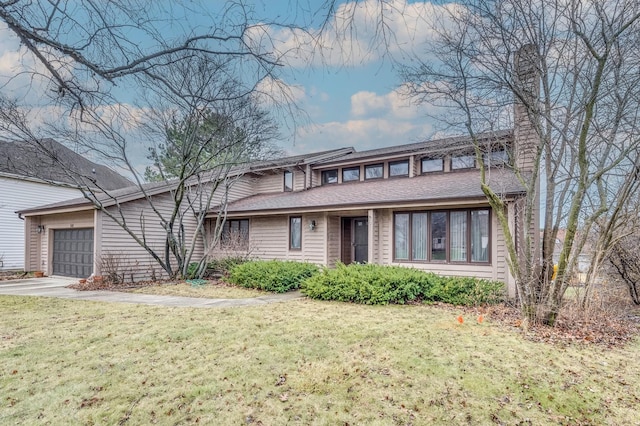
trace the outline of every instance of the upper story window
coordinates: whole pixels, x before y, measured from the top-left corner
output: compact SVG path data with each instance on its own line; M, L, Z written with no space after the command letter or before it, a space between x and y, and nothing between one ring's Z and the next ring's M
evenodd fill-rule
M342 171L342 181L344 182L359 181L360 179L360 167L352 167L348 168L343 168Z
M389 177L404 176L409 176L409 160L403 160L401 161L389 162Z
M421 162L421 173L435 172L444 171L444 162L442 158L423 158Z
M509 164L509 157L508 152L504 149L500 149L483 154L483 160L486 167L501 167Z
M372 164L374 165L369 165L365 166L365 179L372 179L383 178L384 169L383 168L383 164Z
M293 172L289 171L285 171L284 174L284 191L287 192L293 191Z
M451 170L455 170L475 168L475 155L460 155L458 156L453 156L451 159Z
M328 170L322 171L321 176L321 180L323 185L328 184L333 184L338 182L338 170L336 169L331 169L333 170Z

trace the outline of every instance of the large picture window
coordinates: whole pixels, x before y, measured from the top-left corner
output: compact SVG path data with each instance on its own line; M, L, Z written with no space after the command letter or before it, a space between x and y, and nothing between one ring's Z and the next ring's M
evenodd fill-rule
M399 261L430 262L488 263L490 248L490 217L488 208L468 210L438 211L428 212L403 212L394 214L394 259Z
M292 250L301 250L302 232L302 218L298 216L299 217L290 217L289 232L289 248Z

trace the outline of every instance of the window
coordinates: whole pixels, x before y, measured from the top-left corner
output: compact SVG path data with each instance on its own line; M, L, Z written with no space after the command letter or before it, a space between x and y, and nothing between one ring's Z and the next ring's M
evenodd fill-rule
M224 223L221 238L221 244L227 248L234 249L243 250L248 248L249 240L249 219L227 219Z
M365 166L365 179L372 179L383 178L383 164L376 164L374 165L369 165Z
M284 191L287 192L293 191L293 172L289 171L285 171L284 174Z
M427 158L423 158L421 164L421 173L438 172L444 170L444 163L442 158L434 159Z
M509 156L507 150L501 149L503 150L498 150L483 154L483 160L486 167L500 167L509 164Z
M471 262L488 262L489 260L488 250L489 234L489 214L488 210L477 210L471 212Z
M402 160L404 161L390 162L389 165L389 177L402 176L409 176L409 160Z
M447 234L447 212L431 212L431 222L430 226L431 236L430 257L431 261L437 261L446 262L447 258L446 256Z
M475 155L463 155L461 156L455 156L451 158L451 169L454 170L474 168L475 166Z
M333 184L338 182L338 170L336 169L332 169L334 170L330 170L322 171L321 175L322 183L323 185L328 184Z
M302 217L290 217L289 232L289 250L301 250L302 230Z
M426 262L448 262L489 263L490 240L489 209L475 209L473 210L464 210L425 212L406 212L394 214L394 260L403 261Z
M463 262L467 260L467 211L456 211L450 213L450 261L455 262Z
M353 167L349 168L343 168L342 171L342 182L359 181L360 179L360 167Z
M395 215L394 222L394 234L395 238L394 243L394 258L400 260L410 260L409 255L409 220L410 214L406 213L399 213Z

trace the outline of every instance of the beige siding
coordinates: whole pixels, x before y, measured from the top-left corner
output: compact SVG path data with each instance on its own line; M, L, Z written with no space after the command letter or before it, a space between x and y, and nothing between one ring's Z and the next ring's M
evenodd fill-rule
M294 185L293 190L296 191L300 191L305 189L305 180L306 176L304 172L299 170L297 170L293 172L294 180Z
M284 171L277 173L268 173L258 177L255 180L255 193L264 193L283 192L284 188ZM294 175L294 183L295 181L295 173Z
M341 230L340 228L341 220L339 216L328 216L327 219L327 266L335 268L336 262L340 260L341 242Z
M40 224L45 226L45 231L39 235L41 236L40 245L40 254L39 259L40 269L49 275L52 273L52 266L51 262L53 253L53 232L57 229L84 228L94 228L94 210L77 212L55 214L40 217Z
M268 260L272 259L305 261L323 265L327 263L327 248L326 244L327 238L327 222L323 214L302 215L302 250L289 250L289 216L255 217L250 220L250 255L255 258ZM316 220L316 226L314 230L310 229L309 224L311 220ZM220 250L211 255L217 257L223 254Z
M41 248L41 243L42 235L37 233L37 228L40 224L40 217L25 217L24 227L25 237L25 258L24 271L31 271L42 270L43 266L40 258Z

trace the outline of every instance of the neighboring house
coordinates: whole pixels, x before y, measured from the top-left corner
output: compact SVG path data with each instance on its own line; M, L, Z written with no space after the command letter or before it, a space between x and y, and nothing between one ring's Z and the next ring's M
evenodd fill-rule
M24 143L0 141L0 270L19 270L25 268L25 224L15 212L44 204L65 200L80 195L78 185L83 183L89 186L97 186L107 189L113 189L133 184L107 167L93 163L53 140L43 140L41 148L35 148L31 145ZM72 179L76 172L88 178L84 180ZM40 269L37 265L32 265L28 270ZM69 170L74 171L70 175Z

